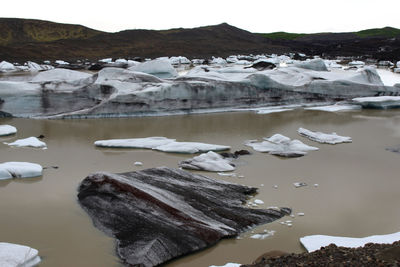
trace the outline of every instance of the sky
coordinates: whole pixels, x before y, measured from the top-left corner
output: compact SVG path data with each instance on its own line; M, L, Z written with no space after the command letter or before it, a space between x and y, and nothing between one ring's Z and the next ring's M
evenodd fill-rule
M332 32L342 32L357 31L370 28L378 28L389 26L400 28L400 0L259 0L151 0L67 0L63 1L49 0L18 0L16 1L2 1L0 12L0 17L26 18L47 20L62 23L80 24L98 30L113 32L129 29L151 29L190 28L202 26L219 24L224 22L249 31L266 33L280 31L299 33Z

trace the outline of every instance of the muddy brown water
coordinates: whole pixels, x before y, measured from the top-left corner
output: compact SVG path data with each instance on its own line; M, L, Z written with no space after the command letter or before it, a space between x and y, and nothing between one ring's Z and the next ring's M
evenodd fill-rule
M57 120L0 119L0 124L9 124L18 128L18 133L14 136L0 138L0 162L11 161L25 161L38 163L44 166L58 166L58 169L45 169L43 177L0 181L0 241L27 245L38 249L42 259L40 266L121 266L114 252L114 241L94 227L90 219L77 203L77 188L81 180L91 173L98 171L123 172L158 166L177 167L177 163L190 155L170 154L142 149L101 149L94 147L93 142L101 139L163 136L183 141L194 141L230 145L233 150L248 149L254 153L249 156L243 156L238 162L236 173L244 178L222 177L214 173L204 173L211 177L258 187L260 192L254 197L265 202L260 208L271 206L289 206L295 213L304 212L305 216L286 217L278 221L255 228L236 239L227 239L210 248L168 263L168 267L223 265L228 262L249 263L266 251L279 250L290 252L304 252L298 238L307 235L320 234L359 237L397 232L400 228L400 214L398 210L400 181L400 154L386 151L386 147L400 145L400 111L359 111L336 113L297 110L288 112L260 115L249 112L178 116L115 119ZM245 140L267 137L279 133L321 148L299 159L284 159L254 151L243 145ZM299 127L326 132L335 132L354 138L350 144L325 145L313 142L298 135L296 131ZM2 143L6 141L44 134L48 149L12 148ZM252 232L257 233L266 230L275 231L274 235L263 240L251 239ZM308 186L300 188L293 187L293 182L306 182ZM287 220L293 221L292 228L279 223ZM143 161L143 166L134 166L135 161Z

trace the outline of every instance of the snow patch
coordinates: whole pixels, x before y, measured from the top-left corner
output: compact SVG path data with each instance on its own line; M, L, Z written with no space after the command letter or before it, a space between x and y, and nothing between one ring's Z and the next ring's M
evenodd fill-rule
M318 250L322 247L327 246L331 244L336 244L334 245L339 246L353 248L361 247L368 243L389 244L400 240L400 232L386 235L375 235L362 238L340 237L336 236L318 235L307 236L300 238L300 241L307 250L308 252L312 252Z

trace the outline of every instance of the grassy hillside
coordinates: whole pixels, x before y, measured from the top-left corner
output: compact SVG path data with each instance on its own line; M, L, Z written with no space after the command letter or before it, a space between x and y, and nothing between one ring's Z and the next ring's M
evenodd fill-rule
M258 34L266 38L268 38L274 40L293 40L299 37L301 37L306 35L308 34L302 34L283 32L275 32L271 33L260 33Z
M65 39L88 39L102 32L79 25L54 23L47 21L24 19L0 18L0 45L7 45L20 42L48 42Z
M382 28L369 29L361 31L355 33L356 35L362 38L371 37L386 37L390 38L400 36L400 29L395 28L391 27L386 27Z

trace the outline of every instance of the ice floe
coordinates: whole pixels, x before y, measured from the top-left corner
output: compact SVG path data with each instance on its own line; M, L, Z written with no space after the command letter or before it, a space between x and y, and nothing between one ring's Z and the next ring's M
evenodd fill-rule
M104 147L125 148L138 148L153 149L159 146L167 144L176 141L176 139L171 139L164 137L149 137L145 138L141 138L123 139L117 139L103 140L95 141L94 145L100 147Z
M11 135L17 133L17 129L13 126L9 125L0 125L0 136L4 136Z
M304 128L299 128L297 131L300 135L304 136L313 141L315 141L321 143L334 144L343 143L347 143L352 142L352 138L350 137L344 136L340 136L335 133L328 134L326 133L310 131L310 130Z
M148 137L146 138L120 139L102 140L94 142L95 146L104 147L127 148L143 148L152 149L165 152L176 153L195 153L213 151L221 151L230 149L230 147L221 145L210 144L195 142L176 142L175 139L170 139L163 137Z
M178 74L174 67L173 67L168 59L157 59L145 62L131 67L128 69L132 71L143 72L149 74L151 74L161 78L170 78L178 76Z
M252 147L256 151L268 153L274 155L285 157L298 157L306 155L308 151L314 151L319 149L316 147L309 146L296 139L292 140L284 135L276 134L268 138L264 138L264 141L260 142L255 141L251 140L246 142L245 145Z
M190 153L190 154L202 152L215 151L220 151L229 150L230 148L229 146L210 144L195 142L172 142L167 144L159 146L153 149L165 152L176 153Z
M356 103L358 103L364 108L385 109L396 108L400 108L400 96L379 96L375 97L360 97L351 99Z
M270 230L264 230L264 232L263 233L259 233L251 235L250 238L255 239L263 240L274 235L276 231Z
M243 264L233 263L227 263L224 265L220 265L216 266L218 265L212 265L208 267L239 267Z
M56 60L55 63L59 65L68 65L71 63L61 60Z
M300 241L305 248L306 248L308 252L312 252L318 250L322 247L329 246L327 245L333 244L344 247L354 248L361 247L368 243L389 244L400 240L400 232L384 235L375 235L362 238L343 237L322 235L315 235L307 236L300 238Z
M215 172L233 171L235 168L231 163L231 161L222 157L221 155L216 153L212 151L209 151L198 156L180 162L179 167L186 169L201 170Z
M32 267L38 265L41 260L38 254L38 250L27 246L15 244L10 243L0 242L0 266L5 267Z
M353 110L360 110L362 106L358 105L342 104L333 104L335 105L319 106L303 108L306 110L314 110L332 112L346 111Z
M308 185L307 184L303 182L296 182L292 184L297 188L303 187Z
M33 163L25 162L7 162L3 163L0 163L0 180L15 178L27 178L40 176L42 175L42 171L43 169L41 165Z
M4 144L8 144L9 146L22 147L30 147L46 149L47 147L46 143L41 141L36 137L30 137L23 139L19 139L15 141L10 143L4 142Z

